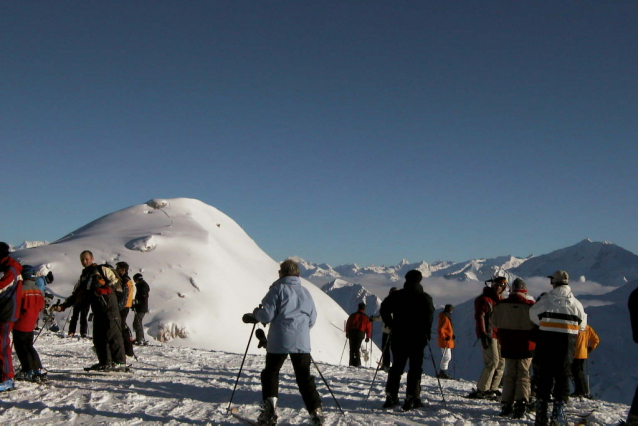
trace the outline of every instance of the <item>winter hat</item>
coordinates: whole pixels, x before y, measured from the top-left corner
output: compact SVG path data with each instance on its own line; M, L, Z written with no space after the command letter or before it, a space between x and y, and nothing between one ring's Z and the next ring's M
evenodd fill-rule
M405 276L406 282L411 283L420 283L422 279L422 274L420 271L416 270L411 270L407 272Z
M444 311L447 312L451 312L453 309L454 308L452 304L446 304L444 308Z
M365 310L366 306L366 304L362 302L358 304L358 309L361 310Z
M512 288L514 292L526 291L527 290L525 281L520 278L516 278L512 284Z
M142 274L140 273L136 273L133 277L134 280L142 280L143 278Z
M546 277L550 279L552 284L561 285L567 285L569 282L569 276L567 272L566 271L559 270L553 273L553 275Z
M33 266L29 265L23 265L22 268L21 275L23 279L29 279L34 277L36 273L35 269Z
M7 257L10 251L10 247L7 243L3 242L0 242L0 259Z

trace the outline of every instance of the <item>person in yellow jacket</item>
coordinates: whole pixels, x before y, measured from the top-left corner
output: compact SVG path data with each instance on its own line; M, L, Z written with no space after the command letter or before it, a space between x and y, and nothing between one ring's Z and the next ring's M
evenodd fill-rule
M438 378L451 379L451 377L448 373L448 367L452 357L451 350L456 346L454 341L455 337L451 319L451 315L454 309L453 305L447 304L442 312L438 315L438 325L437 329L438 333L437 343L442 353L439 372L437 376Z
M571 366L571 372L574 385L574 392L569 396L574 397L591 397L588 380L584 372L584 366L588 357L588 354L596 348L600 342L600 338L599 337L591 326L587 325L584 331L579 332L575 346L574 357Z

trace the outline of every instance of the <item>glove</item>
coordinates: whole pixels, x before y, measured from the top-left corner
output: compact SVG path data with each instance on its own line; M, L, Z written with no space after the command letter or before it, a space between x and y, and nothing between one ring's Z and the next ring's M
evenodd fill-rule
M587 352L588 354L592 352L592 348L588 347L587 348Z
M480 337L481 342L482 346L484 349L488 349L491 345L491 340L493 339L486 334L481 334Z
M242 320L245 323L255 324L259 322L258 321L253 313L247 313L243 315Z
M365 341L367 343L371 340L368 338L366 338Z
M454 334L452 337L452 338L454 341L456 337L455 336Z

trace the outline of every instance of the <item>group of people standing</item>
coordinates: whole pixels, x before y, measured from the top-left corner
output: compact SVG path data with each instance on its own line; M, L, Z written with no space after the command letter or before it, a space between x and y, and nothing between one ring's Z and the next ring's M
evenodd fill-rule
M61 312L70 307L75 307L69 327L69 336L74 336L79 318L81 336L86 338L88 331L88 309L93 312L93 342L99 362L90 368L101 370L116 369L126 365L126 355L133 356L132 344L145 344L142 321L148 309L148 299L150 288L141 274L135 274L132 281L128 276L129 266L126 262L118 262L115 269L106 264L97 265L90 250L80 253L80 262L84 268L72 293L63 303L50 306L52 312ZM22 265L9 255L10 249L8 244L0 241L0 392L15 389L14 379L34 381L45 381L46 377L38 353L33 347L34 334L41 312L45 306L45 284L52 281L52 272L43 277L37 276L35 269L29 265ZM16 352L21 364L21 371L15 373L12 360L10 332L13 336ZM134 327L137 340L132 340L131 333L125 322L131 307L135 312ZM41 327L46 328L46 322Z

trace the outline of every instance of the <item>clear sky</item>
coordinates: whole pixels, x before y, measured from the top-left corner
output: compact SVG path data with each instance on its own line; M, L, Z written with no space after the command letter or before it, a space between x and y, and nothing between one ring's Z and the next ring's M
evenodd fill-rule
M0 3L0 139L3 173L0 239L15 245L25 240L54 240L105 214L155 198L194 197L229 214L275 260L295 254L317 263L397 264L403 257L413 262L546 253L587 239L608 240L638 254L638 3L634 1L188 1L41 1Z

